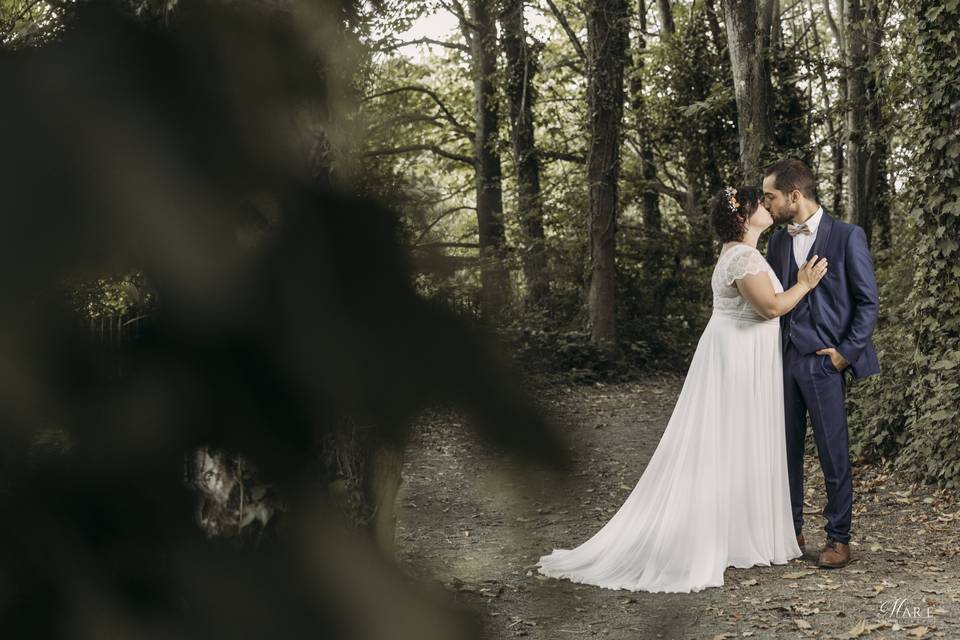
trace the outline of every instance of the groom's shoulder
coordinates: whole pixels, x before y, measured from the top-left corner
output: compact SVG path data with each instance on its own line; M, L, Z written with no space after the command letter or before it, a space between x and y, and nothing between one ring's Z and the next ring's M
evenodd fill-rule
M849 222L841 220L837 218L833 218L833 231L839 234L839 237L845 240L849 238L851 235L859 232L865 235L864 229L859 225Z

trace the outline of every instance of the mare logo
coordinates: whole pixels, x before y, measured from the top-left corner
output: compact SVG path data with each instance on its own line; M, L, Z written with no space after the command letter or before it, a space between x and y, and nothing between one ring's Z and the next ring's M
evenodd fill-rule
M925 604L919 606L909 603L906 598L897 598L895 599L882 602L880 606L880 615L889 619L896 619L900 620L909 619L913 619L932 618L932 607Z

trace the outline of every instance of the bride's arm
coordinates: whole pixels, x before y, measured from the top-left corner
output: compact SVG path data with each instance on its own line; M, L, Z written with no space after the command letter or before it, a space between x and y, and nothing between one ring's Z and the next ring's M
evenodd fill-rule
M755 309L762 316L767 319L777 318L791 311L807 293L815 287L826 272L827 266L827 258L822 258L818 263L816 254L800 268L798 275L798 283L781 293L775 291L769 276L765 271L758 273L747 275L735 281L740 293Z

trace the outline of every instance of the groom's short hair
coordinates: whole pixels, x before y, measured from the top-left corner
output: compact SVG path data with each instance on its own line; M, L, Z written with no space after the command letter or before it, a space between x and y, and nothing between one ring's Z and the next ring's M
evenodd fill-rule
M816 184L812 171L803 161L795 158L786 158L768 166L765 171L765 176L774 175L774 187L785 194L797 189L808 199L816 201L817 197Z

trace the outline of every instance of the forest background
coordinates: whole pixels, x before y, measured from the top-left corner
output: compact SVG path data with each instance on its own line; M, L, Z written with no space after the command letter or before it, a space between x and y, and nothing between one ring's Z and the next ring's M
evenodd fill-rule
M957 425L958 316L957 205L958 120L955 3L881 0L558 2L399 3L402 12L369 15L370 27L360 38L371 50L358 115L365 144L360 175L371 193L388 184L406 194L400 203L408 247L438 269L418 275L419 288L468 314L490 320L525 363L590 383L666 368L683 373L711 310L709 279L719 248L709 220L710 199L725 185L760 184L764 165L787 156L799 157L815 169L821 203L835 216L865 228L881 287L881 313L876 334L884 375L850 386L853 455L875 460L895 456L910 474L955 488L960 486L960 437ZM455 27L446 33L397 37L425 12L437 12ZM420 56L399 56L416 46Z

